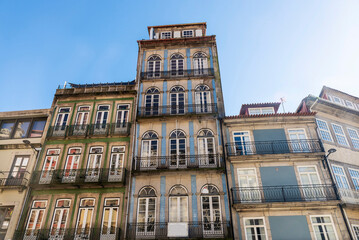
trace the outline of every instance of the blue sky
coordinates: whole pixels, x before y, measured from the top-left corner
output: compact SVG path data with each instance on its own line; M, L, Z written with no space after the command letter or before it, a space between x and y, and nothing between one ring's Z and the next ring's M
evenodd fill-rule
M0 96L0 111L8 111L47 108L51 106L54 92L58 85L63 85L65 81L75 83L87 83L129 81L135 79L137 55L137 39L148 39L147 26L169 24L197 22L207 22L207 34L217 36L217 40L223 89L227 115L238 114L241 104L246 103L279 101L280 96L286 98L285 111L294 111L302 99L309 94L318 95L323 85L335 88L359 97L359 1L284 0L280 1L216 1L212 0L202 1L128 1L124 0L90 1L79 0L73 1L10 1L0 1L0 85L2 90Z

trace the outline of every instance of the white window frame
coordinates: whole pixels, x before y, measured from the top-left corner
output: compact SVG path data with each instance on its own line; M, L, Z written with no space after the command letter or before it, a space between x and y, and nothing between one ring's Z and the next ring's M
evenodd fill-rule
M65 231L68 220L71 206L71 199L58 199L57 198L56 203L53 213L53 216L50 227L50 239L55 238L59 238L63 237L64 234L65 236ZM55 215L57 210L61 211L60 212L60 215L58 225L56 229L56 233L55 234L51 234L53 229L54 219L55 221ZM57 207L58 202L64 200L69 201L69 206L67 207ZM62 229L61 228L61 225L62 219L64 215L64 210L67 209L67 213L65 223L65 228ZM62 234L59 233L60 228L61 230L62 230Z
M28 218L26 226L26 230L25 234L24 239L28 239L26 238L32 239L32 236L34 236L34 234L37 234L36 231L42 229L43 221L46 216L45 215L46 210L47 206L47 200L33 200L30 213L28 216ZM34 224L32 229L29 229L30 219L31 221L31 216L33 212L36 214L35 219L33 223ZM36 228L36 224L38 220L39 215L41 211L43 211L42 220L41 218L40 226L37 230ZM36 202L40 202L45 203L45 207L43 208L35 208L34 206ZM30 230L32 232L29 234L26 233Z
M120 198L105 198L104 201L102 218L101 227L101 236L109 236L107 237L113 236L115 237L117 232L117 228L119 211L120 202ZM103 229L105 213L106 208L108 208L110 211L108 218L108 226L107 233L105 234L103 233ZM116 233L112 234L108 232L111 230L112 217L112 215L115 208L117 211L117 213L115 223L115 232ZM106 205L106 204L108 200L117 200L118 202L118 204L113 206L111 205Z
M57 168L58 159L61 151L61 149L55 149L49 148L51 149L47 149L43 165L40 179L40 183L50 183L53 175L53 171ZM49 154L50 151L58 151L58 153L53 154ZM48 166L46 168L46 164L48 157L50 161L50 162ZM55 162L54 168L52 170L52 164ZM45 172L45 176L44 174Z
M186 157L187 151L187 137L184 131L183 131L179 129L175 129L170 133L168 148L169 146L169 154L171 159L170 159L169 163L170 167L179 168L186 168L187 166L187 161ZM179 137L171 138L172 133L176 131L179 132L183 132L183 133L185 137ZM185 144L184 150L184 154L180 154L180 141L183 140L184 140L184 146ZM171 154L172 150L176 150L176 154ZM176 161L176 165L172 165L172 161L174 160ZM172 141L176 142L174 143L176 144L172 144ZM175 149L171 149L174 145ZM182 165L181 163L182 161Z
M187 189L181 185L179 186L175 186L171 188L170 193L168 198L169 204L168 212L169 218L168 222L170 223L187 223L189 220L189 198ZM176 205L178 206L173 206L176 208L177 212L176 214L177 218L174 222L171 221L170 218L172 204L171 202L172 199L176 199ZM183 188L186 192L187 195L182 195L178 196L172 195L171 197L171 193L174 187L179 187ZM179 212L186 210L187 210L187 219L186 219L182 222L180 220L181 213ZM187 204L186 209L182 209L181 206L181 198L186 198L186 200Z
M312 226L313 232L314 235L316 240L321 240L316 237L316 233L315 226L317 226L321 225L321 226L325 225L329 225L329 223L319 223L321 224L313 223L313 222L312 218L315 217L329 217L331 221L330 225L332 225L336 239L338 239L338 235L337 234L335 225L333 221L333 219L331 215L310 215L309 218L310 216L310 221ZM326 238L325 236L326 240L328 240L327 237Z
M259 188L259 184L257 170L256 168L237 168L237 172L238 186L240 188ZM238 196L239 194L240 200L239 198L240 202L248 203L253 203L260 202L261 200L261 194L259 190L257 191L252 191L248 190L250 191L239 191ZM255 176L255 186L245 187L243 187L239 184L241 183L240 178L240 176L246 176L246 182L248 185L248 176ZM238 172L242 170L254 170L254 174L238 174L240 173Z
M82 208L83 210L84 208L86 212L85 213L84 222L83 221L81 224L82 225L84 224L82 223L86 222L87 217L88 213L88 210L92 209L92 212L89 227L89 232L87 236L90 236L91 232L93 215L94 215L96 201L95 198L81 198L80 201L78 210L78 214L76 222L75 235L76 236L75 239L78 239L79 236L82 237L84 233L81 230L81 234L79 235L77 234L77 230L78 230L80 224L79 224L80 216ZM80 206L82 205L82 201L86 201L84 200L93 200L93 206ZM82 229L83 231L83 228L81 228ZM87 212L86 210L87 208Z
M104 152L104 147L102 146L92 146L89 151L87 163L86 172L86 177L88 180L89 181L97 181L99 177L100 173L100 169L102 168L101 163L102 165L102 160ZM93 155L95 160L97 159L97 156L100 156L98 167L97 168L93 167L96 166L96 161L94 161L92 162L92 166L90 166L90 160ZM94 149L97 149L95 148L101 149L101 152L97 153L98 152L90 152ZM90 180L91 179L93 180Z
M349 146L348 141L345 134L344 130L342 126L334 123L332 123L332 125L333 131L337 141L337 143L343 146ZM339 139L338 136L344 138L345 144L344 144L340 142L339 141L340 137ZM335 127L339 128L340 129L342 133L337 133L335 129Z
M117 181L115 180L121 181L123 172L123 166L125 158L126 147L124 146L112 146L111 151L109 166L109 177L108 175L109 181ZM114 167L112 167L113 156L115 156L116 154L116 157ZM114 151L115 147L116 148L120 149L118 151ZM121 163L118 162L121 161Z
M172 38L172 32L170 31L163 31L165 32L161 32L161 39L168 39ZM166 36L164 37L165 34L168 34L169 32L169 36Z
M130 104L117 104L116 119L116 123L119 124L124 123L128 123L129 114L130 110ZM119 112L126 112L127 110L127 115L125 120L122 113L121 117L120 122L118 122ZM120 106L125 106L128 108L126 109L119 109Z
M257 113L252 114L254 113L251 113L251 112L256 110L257 112L259 109L260 113L258 114L275 114L275 112L274 107L260 107L256 108L248 108L248 114L251 115L257 115ZM263 110L269 110L269 109L273 111L270 113L263 113Z
M355 236L358 240L359 238L359 225L358 224L354 224L352 225L353 231L353 233L355 234L354 238Z
M59 108L56 119L54 127L55 126L59 127L62 126L67 126L69 122L70 121L69 116L71 112L71 107L62 107L60 108ZM66 124L62 124L64 123L64 117L62 117L60 123L59 122L59 116L61 115L67 115ZM63 112L63 113L60 111L64 109L69 109L69 111L67 112Z
M265 240L269 239L268 238L268 235L266 225L265 217L245 217L247 218L243 218L245 239L248 240L252 240L247 238L247 228L255 228L259 226L263 226L265 235ZM254 220L256 219L262 219L263 221L263 225L248 225L248 226L244 223L246 223L246 220ZM256 237L255 235L256 240L258 240L257 234Z
M138 227L136 230L136 235L143 235L147 236L151 235L155 235L156 230L155 223L156 225L156 221L157 201L157 197L155 196L143 196L145 197L140 197L138 198L137 207L136 223L139 224L144 224L144 231L138 231ZM143 199L145 200L145 222L143 223L139 223L138 220L139 212L139 208L140 200L144 200ZM155 207L154 212L154 223L149 223L147 222L148 218L149 203L149 199L154 199L154 203ZM147 224L153 224L154 226L153 232L147 232ZM141 192L143 189L140 190L140 191Z
M220 194L215 194L211 195L212 194L206 194L202 193L202 188L201 191L201 196L200 194L201 202L201 211L203 226L203 230L204 234L209 234L222 233L223 229L222 222L222 218L221 199ZM214 221L213 210L213 200L212 202L213 197L218 197L219 213L220 221L217 223L221 225L221 230L216 230L214 229L214 225L216 222ZM209 199L209 207L211 221L209 223L205 223L204 221L204 217L203 210L204 212L203 205L203 199L204 197L208 197ZM204 230L204 224L211 224L211 230ZM219 192L218 188L213 185L211 186L214 187L215 187L219 193ZM205 185L209 186L212 184L207 184Z
M110 105L108 104L101 104L97 106L96 117L95 124L98 125L107 124L109 120L110 114L109 115L110 109ZM103 107L106 106L108 107L108 110L100 110L99 111L100 107ZM104 123L104 116L107 111L107 114L106 123ZM99 118L99 113L102 113L100 119ZM100 122L97 121L100 120Z
M251 141L251 138L250 131L246 130L244 131L233 131L232 134L233 142L234 144L233 149L234 147L233 151L235 154L236 155L241 155L241 152L237 153L238 150L236 146L236 142L235 137L240 137L241 139L241 148L245 150L245 152L243 152L243 155L248 155L253 154L252 146L250 145ZM243 137L245 137L248 136L248 145L242 144L245 142ZM236 133L243 133L245 134L235 136Z
M182 33L182 37L185 38L190 37L194 37L194 31L192 30L183 30ZM185 36L185 32L192 32L191 36Z
M350 100L345 100L345 103L346 107L353 109L355 109L353 102L349 101Z
M215 138L213 132L211 131L212 132L212 136L197 136L197 145L199 158L199 165L202 166L207 166L216 165L217 161L216 156ZM209 150L209 140L213 141L212 142L213 148L213 153L210 153ZM200 152L204 150L204 152L202 153ZM204 129L202 130L206 130L208 129ZM212 154L213 156L213 157L211 156ZM203 145L203 149L202 147Z
M297 166L297 169L300 181L302 185L303 185L301 177L301 174L305 174L309 176L309 175L314 172L301 172L300 173L299 168L310 168L314 167L315 168L315 172L318 178L319 182L318 184L320 185L321 184L321 180L319 175L317 165L301 165ZM316 185L312 183L311 183L311 185Z
M355 129L351 128L347 128L348 133L349 137L351 140L352 144L354 148L359 150L359 132ZM353 138L350 133L350 131L352 131L356 134L357 138Z
M359 191L359 169L349 168L348 167L348 171L353 183L354 187L356 191ZM353 172L357 172L357 176L353 176L352 173Z
M350 189L350 187L348 179L346 175L345 170L342 166L334 165L332 163L332 169L334 177L339 189ZM334 169L333 169L334 167L339 168L341 169L344 175L340 175L336 174ZM339 176L341 183L342 185L343 183L343 187L340 187L338 183L337 176ZM345 187L345 183L344 185L343 180L344 178L348 187Z
M92 108L88 105L81 105L83 106L79 106L77 112L76 118L75 125L79 126L89 124L89 120L91 109ZM87 107L90 109L86 110L79 110L83 107ZM86 123L85 121L84 123L84 114L87 113ZM79 117L81 118L80 121L79 121ZM80 115L81 113L81 117ZM79 122L79 124L77 123Z
M321 119L316 119L317 126L318 132L319 135L322 140L330 142L333 142L333 138L330 131L329 124L327 123L328 122ZM318 121L320 121L326 125L327 129L328 130L325 130L321 128L320 127ZM330 138L330 140L326 139L323 138L322 131L328 133Z
M63 182L72 182L75 180L77 173L77 171L80 167L81 156L82 152L82 148L80 147L71 147L69 148L68 148L67 152L66 163L65 161L64 171L62 179ZM73 158L72 161L71 165L69 169L67 169L69 158L71 156L73 156L74 159L76 155L77 156L78 156L77 168L74 168L74 162ZM70 154L70 150L72 150L73 149L78 149L80 150L79 153L74 154Z

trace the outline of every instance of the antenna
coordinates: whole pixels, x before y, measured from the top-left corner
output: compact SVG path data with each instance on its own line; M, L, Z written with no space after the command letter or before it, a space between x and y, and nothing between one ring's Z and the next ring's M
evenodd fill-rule
M285 98L283 97L281 97L280 100L282 105L283 111L283 113L285 113L284 102L286 102Z
M67 81L65 81L63 89L64 88L65 90L67 83Z

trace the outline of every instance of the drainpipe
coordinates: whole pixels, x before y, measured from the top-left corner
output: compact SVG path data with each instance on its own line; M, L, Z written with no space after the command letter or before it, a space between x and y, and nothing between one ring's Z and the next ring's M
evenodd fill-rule
M226 154L223 133L223 127L222 129L223 122L223 118L221 118L219 122L220 122L220 129L221 133L222 147L223 157L225 169L225 175L227 188L228 198L229 204L228 202L230 214L230 221L232 236L234 239L233 219L232 213L231 196L229 186L228 174L227 170L227 166L226 162L227 162L226 158Z

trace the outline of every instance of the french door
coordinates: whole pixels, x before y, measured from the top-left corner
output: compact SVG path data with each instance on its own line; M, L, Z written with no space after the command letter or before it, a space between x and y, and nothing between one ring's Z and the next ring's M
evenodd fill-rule
M55 169L56 169L58 158L60 151L60 149L48 149L47 152L44 163L42 171L40 180L40 184L46 184L50 183Z
M109 106L105 105L100 105L98 108L98 110L96 116L96 128L106 128L106 125L108 121L109 110Z
M89 239L90 238L92 218L94 209L94 205L95 201L94 199L81 199L79 211L76 225L75 236L75 240Z
M67 160L66 162L62 180L62 182L74 182L76 178L79 165L81 150L80 148L70 148L68 152Z
M201 57L199 58L194 58L193 61L194 67L194 71L195 75L201 75L208 74L207 71L208 66L207 65L207 58Z
M184 61L182 56L177 56L177 59L171 59L171 75L174 76L182 76L184 73L183 68L184 70Z
M145 96L145 115L151 116L154 115L158 115L159 113L159 94L150 94Z
M87 165L86 176L85 180L88 182L97 182L99 179L100 170L102 157L103 152L103 148L101 147L92 147L90 150L88 161Z
M157 167L158 163L157 164L158 148L158 140L142 140L142 145L141 160L140 167L143 168L153 168Z
M199 166L205 166L216 165L215 147L214 142L214 138L212 137L201 137L199 138L198 139L198 146L199 162Z
M184 92L175 92L177 93L172 93L170 94L171 102L171 114L183 114L185 113L184 104Z
M65 234L66 227L70 206L70 200L69 200L62 199L57 201L51 225L50 234L49 239L53 239L55 240L62 239Z
M238 174L239 186L239 197L240 202L260 202L261 200L261 194L258 185L256 170L255 168L241 168L237 169ZM238 197L237 195L234 196Z
M215 234L222 233L221 215L220 204L220 200L219 196L203 196L201 197L202 203L202 214L203 228L204 234Z
M196 112L199 113L204 113L211 112L211 103L210 92L208 91L197 91L199 92L195 92L195 96Z
M101 235L101 239L116 239L116 233L119 208L119 199L105 199L105 201L102 220Z
M253 154L253 152L252 147L250 143L250 139L249 132L245 131L246 132L237 132L233 133L233 137L234 143L235 144L234 149L232 149L236 155L246 155Z
M324 189L323 189L319 186L321 183L317 170L315 166L298 166L298 170L303 190L303 194L305 199L312 200L325 198L325 194Z
M146 236L151 235L155 235L155 231L156 209L156 199L151 197L152 198L149 197L145 198L139 198L138 201L137 225L137 227L136 231L137 235L142 235Z
M304 129L289 129L288 132L291 142L292 150L294 152L309 152L310 150L310 146L306 136L305 131Z
M160 69L161 61L158 57L158 59L149 61L148 62L147 76L150 78L156 78L160 77L160 75L161 67Z
M17 186L18 185L22 185L23 179L25 177L27 165L29 161L29 156L15 156L15 157L12 168L8 177L7 182L6 180L6 185L13 185Z
M122 171L124 158L125 147L112 147L112 151L111 156L109 174L109 181L121 181L122 179L123 169Z
M56 119L55 128L56 131L63 130L65 130L66 125L67 125L70 109L71 108L60 108Z
M127 126L128 121L129 109L128 110L129 106L127 105L119 105L118 108L116 122L116 128L122 128Z
M175 139L170 139L170 167L180 168L184 168L187 166L186 153L186 139L184 138L177 138Z

